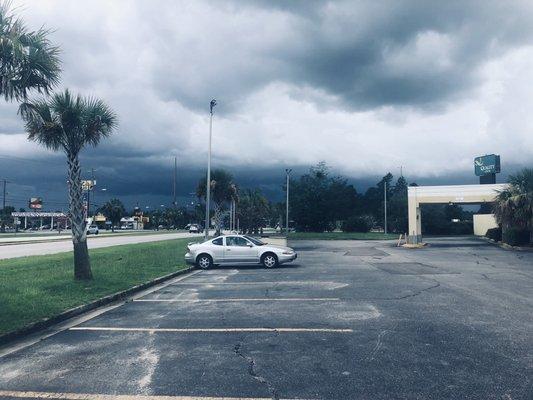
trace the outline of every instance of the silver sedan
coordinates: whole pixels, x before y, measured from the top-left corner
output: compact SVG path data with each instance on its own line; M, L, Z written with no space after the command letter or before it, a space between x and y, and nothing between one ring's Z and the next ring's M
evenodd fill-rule
M207 269L215 265L238 265L261 264L267 268L272 268L284 263L291 262L297 258L297 254L292 248L281 246L267 244L255 238L245 235L225 235L200 243L189 243L184 260L189 264L193 264L203 269Z

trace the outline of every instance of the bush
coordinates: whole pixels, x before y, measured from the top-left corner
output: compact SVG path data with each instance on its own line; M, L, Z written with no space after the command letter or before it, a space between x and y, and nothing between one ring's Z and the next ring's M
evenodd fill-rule
M471 221L461 221L457 222L449 222L446 229L449 235L469 235L473 234L473 222Z
M492 228L488 229L485 235L486 237L495 241L498 242L502 241L502 229L499 227L495 227L497 228Z
M345 220L342 225L342 230L345 232L362 232L364 233L369 232L372 227L371 219L363 216L353 216Z
M529 242L529 231L521 228L512 227L514 228L509 228L504 231L502 237L503 242L513 246L527 245Z

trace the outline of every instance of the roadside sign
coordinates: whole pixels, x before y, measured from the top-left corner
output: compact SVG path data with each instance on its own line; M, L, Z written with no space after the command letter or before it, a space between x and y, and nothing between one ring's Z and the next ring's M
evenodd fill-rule
M92 190L95 185L96 187L96 180L83 180L81 181L82 185L82 190L86 191L91 190Z
M42 209L43 202L42 199L43 198L37 197L33 198L30 198L29 203L29 208L32 209Z
M500 172L500 155L491 154L490 155L486 155L474 158L474 167L476 176L481 176L498 173Z

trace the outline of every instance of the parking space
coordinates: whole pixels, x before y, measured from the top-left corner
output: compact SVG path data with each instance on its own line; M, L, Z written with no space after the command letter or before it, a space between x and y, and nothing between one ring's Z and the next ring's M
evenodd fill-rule
M298 262L271 270L256 267L218 268L179 278L159 289L83 322L35 344L0 358L0 396L7 398L117 399L206 399L210 398L341 399L437 398L526 399L532 395L533 357L533 299L533 254L505 251L481 241L469 239L443 240L436 238L428 248L412 251L394 247L393 242L333 241L301 241L292 243L299 253Z

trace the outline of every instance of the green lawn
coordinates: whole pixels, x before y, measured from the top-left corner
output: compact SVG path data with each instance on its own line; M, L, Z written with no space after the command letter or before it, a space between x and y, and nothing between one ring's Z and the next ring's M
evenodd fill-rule
M309 239L332 240L387 240L398 239L399 235L395 234L389 234L385 235L384 233L374 232L363 233L357 232L293 232L288 235L288 240L304 240Z
M68 309L87 303L100 297L120 291L150 280L185 268L184 256L189 238L148 243L125 245L90 250L91 261L94 278L91 282L78 282L73 280L73 253L62 253L54 255L37 256L0 260L0 335L44 318L50 317Z

